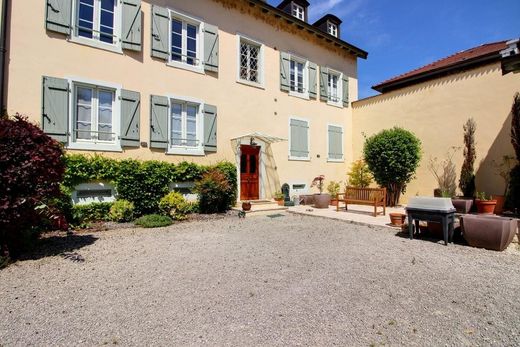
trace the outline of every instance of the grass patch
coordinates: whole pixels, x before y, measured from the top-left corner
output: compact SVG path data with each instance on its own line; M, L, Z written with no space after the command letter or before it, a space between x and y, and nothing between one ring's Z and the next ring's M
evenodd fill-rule
M154 228L168 226L172 224L173 224L173 220L168 216L156 214L149 214L151 215L146 215L139 218L135 221L135 224L142 227L147 228Z

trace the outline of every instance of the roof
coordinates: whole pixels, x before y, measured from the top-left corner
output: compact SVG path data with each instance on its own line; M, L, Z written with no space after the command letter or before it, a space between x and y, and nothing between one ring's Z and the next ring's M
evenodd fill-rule
M327 14L325 15L314 23L313 25L315 26L319 26L320 25L328 20L338 24L342 24L342 20L336 16L331 14Z
M495 60L499 60L501 56L499 52L507 47L506 40L497 42L489 43L462 51L419 68L384 81L372 87L374 89L382 93L414 84L430 79L436 78L459 69L473 67L485 64Z
M276 7L282 9L290 3L294 0L292 0L284 0ZM301 4L305 7L309 7L309 2L305 0L295 0L294 1L294 2Z

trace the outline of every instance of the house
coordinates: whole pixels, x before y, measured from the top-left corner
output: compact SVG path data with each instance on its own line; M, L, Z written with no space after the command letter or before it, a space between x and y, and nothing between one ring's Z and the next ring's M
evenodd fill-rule
M405 198L416 195L432 195L437 185L435 178L428 170L428 160L436 158L443 160L450 151L459 175L463 160L463 125L469 117L473 117L477 123L476 138L477 159L475 164L477 189L488 194L503 195L505 188L505 183L497 173L496 166L504 155L514 155L510 139L511 117L510 113L513 97L516 92L520 92L520 74L512 72L520 70L519 66L518 40L494 42L468 49L380 83L373 87L382 94L353 102L353 149L355 158L361 156L365 136L369 136L383 129L395 126L401 126L415 133L422 140L423 158L415 179L409 184Z
M284 182L289 184L294 195L306 192L314 176L324 174L328 180L344 180L347 165L352 159L352 142L349 135L352 128L352 101L357 100L357 58L367 58L366 52L340 39L340 19L329 14L314 24L308 23L309 2L301 0L283 0L277 8L261 0L42 0L38 1L8 1L5 62L4 95L5 108L11 114L18 112L26 115L46 132L63 143L69 153L99 153L112 158L153 159L174 162L189 161L206 165L226 159L237 164L241 200L271 198Z

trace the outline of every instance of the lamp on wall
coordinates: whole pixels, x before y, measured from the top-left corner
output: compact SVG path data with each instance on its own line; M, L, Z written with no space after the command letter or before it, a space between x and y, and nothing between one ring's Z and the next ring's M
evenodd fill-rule
M255 146L255 147L259 145L255 142L253 137L251 137L250 140L250 144L251 146Z

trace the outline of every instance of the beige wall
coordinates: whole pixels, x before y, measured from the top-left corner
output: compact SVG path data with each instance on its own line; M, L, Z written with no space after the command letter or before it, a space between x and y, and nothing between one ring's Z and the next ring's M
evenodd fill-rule
M149 99L151 94L160 95L172 94L197 98L218 107L218 152L203 157L166 155L161 151L144 148L126 150L122 153L105 153L109 157L164 160L175 162L185 160L200 163L212 163L225 159L236 162L230 138L256 131L288 139L289 117L294 116L308 119L310 123L310 162L288 161L288 142L272 144L271 177L264 177L266 197L281 183L289 181L310 183L314 176L324 174L329 179L339 180L344 179L347 163L352 159L352 144L349 133L352 128L352 109L332 107L318 100L302 100L281 92L279 86L279 51L284 50L299 54L320 65L326 65L343 72L350 77L350 100L357 100L357 68L355 57L335 53L307 39L272 26L263 21L213 1L156 0L143 2L143 51L138 53L126 51L119 54L67 41L64 36L46 31L44 25L45 1L11 1L11 24L8 51L8 82L7 109L10 114L17 112L28 115L32 121L40 123L41 114L41 79L43 75L62 78L69 76L74 76L120 84L125 89L141 92L141 141L149 142ZM167 66L163 62L150 58L151 3L179 10L200 18L205 22L218 26L220 31L220 63L218 75L210 74L205 75ZM237 31L265 43L265 90L247 86L237 83ZM345 163L327 163L327 123L342 125L347 136L344 142ZM254 11L247 5L247 12Z
M363 134L369 136L383 129L400 126L413 132L422 140L423 158L417 173L417 178L409 184L407 194L402 201L406 203L407 197L415 195L432 195L437 183L427 167L429 157L436 157L442 160L451 147L463 147L463 125L469 117L473 117L477 122L476 141L477 155L476 168L476 183L478 191L484 191L489 194L502 194L504 190L504 182L494 173L493 160L500 160L503 155L512 155L513 151L509 138L511 118L510 111L514 93L520 91L520 74L509 74L502 77L500 63L483 66L466 72L452 75L387 93L355 102L353 106L353 137L354 157L359 158L362 152L364 139ZM459 175L463 159L462 148L454 156Z

